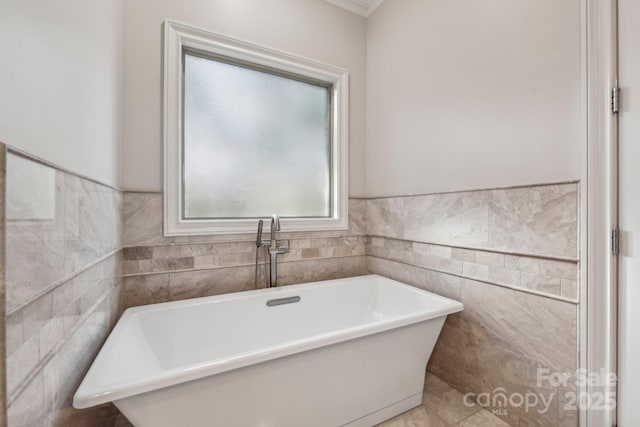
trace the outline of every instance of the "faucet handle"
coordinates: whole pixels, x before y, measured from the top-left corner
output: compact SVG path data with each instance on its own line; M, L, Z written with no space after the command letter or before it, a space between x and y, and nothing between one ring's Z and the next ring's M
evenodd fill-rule
M287 245L283 245L279 244L274 247L270 247L269 249L269 253L274 254L285 254L290 252L290 247Z
M285 254L290 252L290 240L288 239L287 238L286 243L287 244L279 245L279 249L283 250Z
M289 253L290 251L290 247L286 245L280 245L276 247L278 248L277 249L282 252L279 253Z

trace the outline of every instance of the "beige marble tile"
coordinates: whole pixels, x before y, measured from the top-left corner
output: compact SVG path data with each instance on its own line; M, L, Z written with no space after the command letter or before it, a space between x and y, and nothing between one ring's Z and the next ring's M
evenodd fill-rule
M320 255L319 248L306 248L301 250L301 258L304 259L318 258Z
M311 246L311 239L309 238L305 238L303 239L292 239L290 244L290 248L293 250L298 249L303 249L310 248Z
M140 261L123 261L123 274L133 274L141 272L140 267ZM149 268L151 265L151 263L149 263Z
M367 235L395 237L399 238L404 236L404 228L406 221L404 217L404 202L403 198L386 198L382 199L370 199L366 201Z
M69 335L73 331L80 320L81 314L81 307L80 300L76 299L68 304L64 310L61 315L63 323L63 327L65 335Z
M474 323L479 324L501 337L524 355L560 370L570 370L576 366L577 331L577 314L576 305L465 279L463 280L462 301L465 305L463 316Z
M377 274L412 285L431 292L457 300L461 300L461 278L447 274L428 270L418 267L403 264L381 258L371 257L367 257L367 269L369 273Z
M52 294L49 293L34 301L22 309L23 334L25 339L30 337L39 332L42 327L53 318L53 305Z
M377 427L450 427L450 425L437 415L428 411L424 406L419 406L382 423L377 425Z
M372 199L367 201L368 234L403 238L407 239L454 246L469 246L515 252L567 257L577 257L577 184L563 184L518 188L416 196Z
M452 258L451 253L452 255L451 248L452 247L437 245L432 245L430 250L431 254L437 256L445 258Z
M281 233L282 239L288 239L293 251L280 266L281 285L350 276L376 272L464 302L466 309L463 314L449 317L431 366L462 390L478 390L503 384L517 391L534 390L532 372L536 366L562 367L575 366L576 330L574 305L560 305L529 298L540 298L457 277L378 258L364 256L367 252L456 274L464 274L463 262L480 264L562 278L562 293L577 292L577 270L561 262L541 264L536 258L495 255L503 260L487 259L487 252L451 248L443 245L487 246L494 249L545 254L552 245L561 253L578 244L575 235L572 240L571 198L578 194L559 185L555 190L540 188L400 198L350 201L350 231L346 232L310 233ZM226 263L247 263L242 267L124 278L122 296L128 306L251 289L253 285L253 236L208 236L166 239L162 235L162 198L161 194L126 193L121 201L116 192L72 178L63 179L57 190L66 196L62 234L54 227L44 233L36 228L14 235L33 240L41 252L29 256L43 266L32 281L17 278L36 287L18 286L13 301L21 301L55 277L55 252L62 253L63 272L73 271L118 244L120 226L119 203L123 203L122 234L126 246L135 246L123 252L130 272L216 266ZM81 413L70 408L69 397L80 378L71 367L87 366L120 310L120 292L117 282L92 269L51 294L52 313L63 313L50 319L45 309L23 318L16 316L22 326L11 331L14 351L19 351L17 342L26 340L25 330L37 337L37 351L54 349L61 333L70 339L40 374L44 406L53 408L46 416L50 425L101 425L112 421L112 407ZM388 425L448 425L455 410L428 411L422 406ZM516 411L507 420L514 425L565 423L555 401L554 416L539 419ZM379 238L358 238L365 233L442 243L438 246ZM103 304L98 304L105 288L112 292ZM14 405L33 387L30 382ZM479 424L486 415L484 410L476 419ZM69 348L70 344L82 349L78 352Z
M119 192L110 188L61 171L54 171L55 183L55 216L47 219L38 219L20 218L8 222L7 235L7 261L8 305L10 309L21 304L63 279L77 273L102 257L117 250L120 246L121 209L122 198ZM19 190L12 188L7 188L8 193Z
M317 250L318 256L327 257L334 256L335 252L335 248L307 248L305 249L295 249L291 250L287 253L279 256L279 261L285 262L294 261L298 261L302 259L302 255L303 251L307 251L308 255L310 250ZM267 249L263 247L263 251L260 255L260 261L264 261L264 254ZM255 263L255 254L251 255L252 260L251 264ZM329 251L325 250L327 249L332 249Z
M19 305L40 292L48 286L65 276L65 230L64 207L64 177L63 173L55 172L56 203L55 218L40 220L31 220L27 218L7 221L6 236L6 277L7 291L6 296L8 309ZM10 187L6 189L9 198L12 191L18 191Z
M564 297L574 299L578 299L579 295L579 284L577 281L573 280L561 279L561 295Z
M505 255L505 268L513 270L535 274L540 274L540 261L538 258L534 258L521 256L509 255Z
M505 264L505 255L500 253L480 251L476 251L476 263L486 265L492 267L504 268Z
M427 284L426 289L431 292L459 301L461 300L462 278L439 272L429 271L427 277Z
M519 271L510 270L502 268L496 267L489 267L488 276L488 280L493 283L502 284L510 286L519 287L521 286L522 278L522 273Z
M111 290L112 285L109 278L104 278L95 283L80 299L80 307L81 315L85 315L87 313L101 300L105 293Z
M132 193L126 192L123 196L123 208L122 217L123 225L122 244L125 246L135 246L148 245L162 242L163 227L162 216L162 195L159 193Z
M489 192L489 243L491 248L503 250L563 257L577 257L577 224L578 202L577 183L510 189L493 190Z
M254 289L254 268L251 266L243 267L219 268L215 269L191 272L171 273L169 277L170 300L175 300L208 296L223 294L233 292L239 292L247 290Z
M483 392L491 394L500 389L504 389L507 395L514 393L543 393L546 399L552 398L552 404L549 413L539 414L534 410L528 412L516 407L507 406L508 415L505 420L512 425L530 425L553 426L557 420L556 412L557 406L553 388L537 388L536 383L536 370L541 367L540 363L513 351L508 344L483 329L482 325L470 323L460 315L449 316L441 334L429 364L429 370L463 393L473 393L472 398ZM503 407L496 407L495 409L506 409ZM494 409L489 405L486 409Z
M366 200L362 199L349 199L349 235L367 235L367 205Z
M153 258L153 247L147 246L138 246L136 247L127 247L123 248L122 253L123 259L126 261L133 261L144 260Z
M125 415L119 414L116 420L116 422L114 426L112 427L133 427L133 425L123 416Z
M20 347L7 357L6 362L6 383L8 397L12 397L27 378L37 366L40 360L40 340L39 335L35 335L23 342Z
M22 313L23 312L19 311L5 317L5 322L6 344L6 356L10 355L24 342L24 338L22 324Z
M216 245L209 243L203 243L201 244L171 244L148 246L151 250L151 257L148 259L169 259L193 256L197 256L220 253L216 249ZM227 245L224 243L220 243L220 245Z
M532 266L539 266L541 260L536 258L510 256L506 258L505 254L482 251L466 251L473 253L476 260L484 263L461 261L454 259L453 255L455 248L448 248L452 257L448 258L433 255L434 248L442 248L444 247L393 239L376 237L370 239L367 247L368 255L397 261L452 274L514 288L526 288L553 295L561 296L561 290L559 284L559 279L543 280L542 276L502 267L495 267L505 265L508 258L510 267L523 267L524 270L533 269ZM445 255L444 251L440 250L440 254Z
M522 273L522 285L526 288L538 291L552 294L557 295L561 295L561 279L554 277L543 276L534 274L526 273Z
M112 323L114 314L110 309L108 296L83 321L56 354L42 369L45 406L49 409L47 425L55 426L72 425L84 426L88 425L87 413L97 413L93 411L78 411L72 408L71 402L74 393L108 334ZM101 416L92 417L97 426L103 421ZM111 426L115 420L116 413L112 412Z
M426 267L441 271L447 272L458 275L463 273L463 262L456 260L449 259L431 255L426 255L423 259L424 264L420 263Z
M123 280L123 303L126 308L136 306L169 301L170 297L169 274L158 274L139 276L125 277Z
M411 256L412 252L412 243L407 241L392 239L385 239L381 250L377 252L386 258L400 260L407 262L412 262L415 258ZM428 257L432 257L429 254Z
M66 274L70 274L93 262L103 256L120 248L122 196L118 191L66 173L64 178L65 184L65 268Z
M74 277L53 290L52 294L54 306L54 311L57 312L67 307L70 303L79 299L90 287L94 279L95 270L91 269L83 272Z
M315 281L335 279L363 275L367 274L366 259L364 255L340 258L320 259L306 260L282 264L278 266L279 284L284 285L303 283Z
M219 266L219 261L217 255L203 255L194 257L194 268L209 268Z
M570 280L577 280L578 276L578 266L576 263L559 261L551 260L540 260L540 274L547 276Z
M376 274L409 284L423 289L428 290L429 282L429 271L424 269L377 257L369 256L367 259L367 269L369 273Z
M48 355L55 349L58 344L64 340L64 326L63 317L57 316L47 323L39 332L39 344L41 359L45 358Z
M426 378L423 404L378 425L377 427L443 427L474 426L476 421L480 426L508 426L508 424L476 405L469 407L463 404L463 395L446 383L429 373Z
M42 426L46 425L47 411L47 406L44 400L43 387L43 378L42 374L38 374L29 384L7 409L8 425L12 427L29 427Z
M456 424L455 427L509 427L510 425L499 418L493 415L489 412L485 410L482 410Z
M252 250L252 252L234 253L223 253L218 255L218 259L219 265L223 266L240 265L253 265L255 262L255 254ZM255 247L253 250L255 251Z
M254 266L250 265L241 267L215 268L210 270L190 271L156 275L131 276L124 278L125 306L128 307L172 300L200 297L232 292L238 292L254 288ZM279 264L279 281L281 285L291 284L366 274L365 256L358 256L349 258L317 259ZM262 265L260 271L260 286L263 282Z
M476 261L476 251L467 249L457 248L451 248L451 255L452 259L458 260L466 262L475 263Z
M454 424L481 410L481 408L475 404L465 405L463 394L453 388L431 373L427 373L425 380L423 403L428 412L433 413L437 415L449 424Z
M111 404L107 404L96 407L81 410L77 410L69 407L60 409L54 413L49 415L48 420L48 425L52 427L114 427L117 419L118 413L116 408ZM133 427L130 423L129 427Z
M447 245L463 245L483 246L487 244L489 239L488 230L488 197L486 192L464 192L460 193L454 193L404 197L402 205L404 214L400 219L404 224L404 233L400 237L407 239ZM370 223L379 219L369 215ZM393 220L394 216L383 219Z
M489 266L487 265L468 262L463 262L463 275L467 277L474 278L480 280L487 280L489 275Z
M491 392L500 387L506 389L508 393L544 392L545 398L552 398L550 412L543 414L532 411L527 412L520 408L510 407L506 419L510 424L556 426L558 401L555 388L537 386L537 368L546 367L554 371L573 372L577 365L576 305L470 280L463 278L462 299L465 309L462 313L448 317L429 364L429 369L445 381L464 393L469 392L477 393Z
M194 257L182 257L180 258L164 258L156 259L152 260L151 264L152 272L168 272L176 270L185 270L194 268ZM141 271L144 272L149 272L147 271Z
M254 233L231 235L174 237L169 238L163 237L162 218L162 193L147 193L125 192L123 196L123 231L122 236L123 246L165 245L175 243L209 243L219 241L241 241L252 242L255 237ZM360 199L349 199L349 230L318 232L286 232L286 226L279 235L282 239L304 239L316 236L362 236L366 234L367 226L367 201Z
M414 253L421 255L431 255L432 245L424 243L416 242L412 242L411 244L411 248ZM458 258L453 258L456 259Z
M124 261L125 273L132 274L150 272L169 272L173 270L186 270L196 268L206 268L221 266L253 265L255 261L255 242L230 242L191 244L176 244L147 247L139 247L125 248L124 258L137 258L133 261ZM339 237L325 237L305 239L300 243L305 248L299 248L300 244L295 244L296 240L281 240L282 244L287 244L292 246L291 252L280 257L280 262L298 261L303 259L303 252L307 257L317 258L340 257L366 254L365 238L361 236L341 236ZM411 244L403 241L386 240L382 243L387 252L392 253L399 257L405 257L409 254ZM152 253L152 258L148 260L150 248Z

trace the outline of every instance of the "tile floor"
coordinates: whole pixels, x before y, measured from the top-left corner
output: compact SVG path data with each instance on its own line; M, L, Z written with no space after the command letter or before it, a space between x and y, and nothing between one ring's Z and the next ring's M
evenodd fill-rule
M422 405L382 423L375 427L509 427L509 425L489 412L478 406L469 407L464 404L462 394L432 374L428 373L425 382L425 389ZM130 423L120 414L114 427L133 427Z
M425 382L425 388L422 405L382 423L375 427L510 427L507 423L479 406L468 407L463 400L463 394L453 388L432 374L428 373Z

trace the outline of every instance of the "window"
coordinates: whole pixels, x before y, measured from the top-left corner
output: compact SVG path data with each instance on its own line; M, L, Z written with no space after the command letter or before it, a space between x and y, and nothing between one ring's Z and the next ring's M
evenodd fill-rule
M291 231L347 229L347 71L338 68L220 36L170 21L165 21L164 96L165 235L185 235L253 232L258 218L267 218L277 212L283 219L283 229Z

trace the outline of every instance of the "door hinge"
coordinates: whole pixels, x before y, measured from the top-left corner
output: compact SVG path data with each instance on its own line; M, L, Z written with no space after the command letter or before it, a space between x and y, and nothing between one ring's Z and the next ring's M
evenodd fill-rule
M616 114L619 113L619 106L620 92L620 88L616 86L612 88L611 103L611 107L612 113Z
M616 257L619 253L619 230L620 229L616 228L612 230L611 239L611 246L612 254Z

